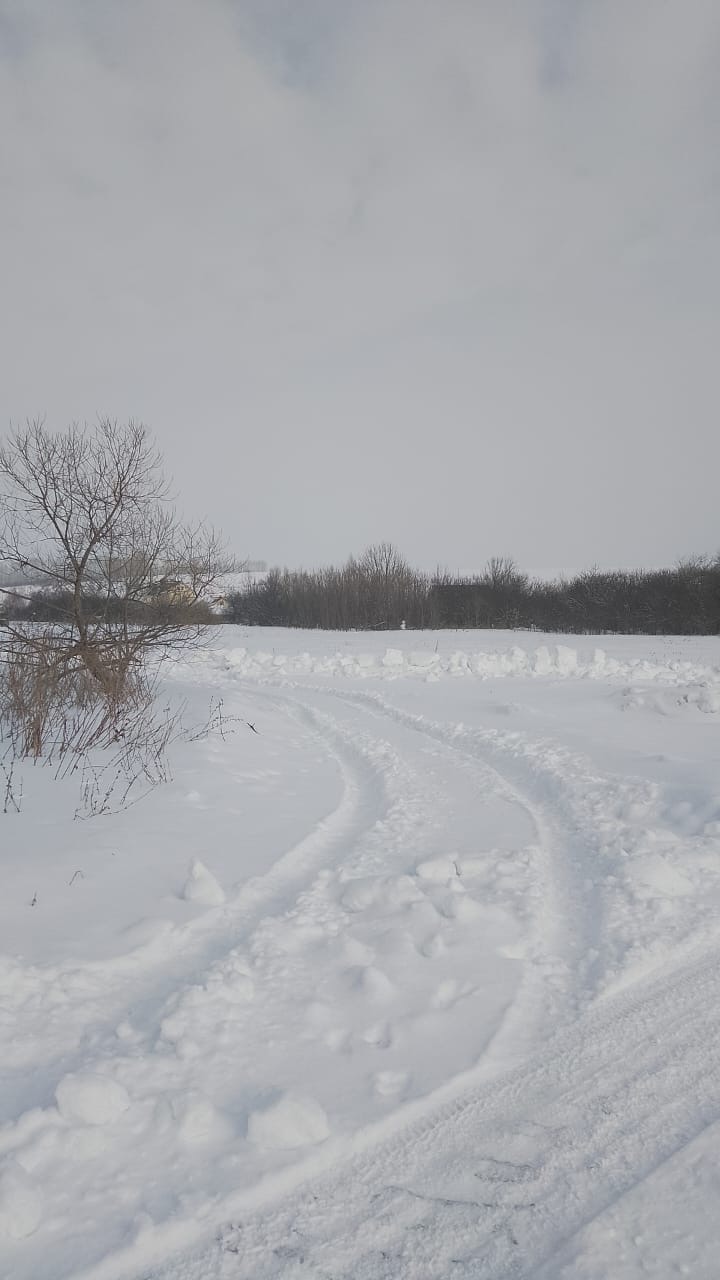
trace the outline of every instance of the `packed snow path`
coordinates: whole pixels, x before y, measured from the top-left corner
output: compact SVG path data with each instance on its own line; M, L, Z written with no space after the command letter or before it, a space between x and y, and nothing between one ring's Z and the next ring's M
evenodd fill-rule
M322 650L278 656L227 631L220 646L169 674L168 690L182 690L198 709L220 690L235 730L177 744L174 782L125 813L74 823L71 799L43 773L25 778L22 813L2 817L8 890L3 917L0 1175L0 1258L12 1280L299 1278L621 1277L717 1274L718 1232L713 1223L720 1109L720 772L718 672L709 642L621 642L603 659L554 646L525 650L492 637L486 652L459 661L447 637L396 637L385 652L363 654L356 636L335 657Z

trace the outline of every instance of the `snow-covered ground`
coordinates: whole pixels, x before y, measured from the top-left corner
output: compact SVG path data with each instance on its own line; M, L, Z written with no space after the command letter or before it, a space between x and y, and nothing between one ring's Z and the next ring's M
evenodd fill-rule
M206 648L165 667L163 692L197 725L213 714L225 730L182 737L170 748L174 779L128 810L85 819L78 811L78 777L55 780L47 769L24 767L12 780L21 811L0 814L0 1274L8 1280L121 1280L594 1280L718 1275L720 1166L720 639L552 637L518 633L333 634L223 628Z

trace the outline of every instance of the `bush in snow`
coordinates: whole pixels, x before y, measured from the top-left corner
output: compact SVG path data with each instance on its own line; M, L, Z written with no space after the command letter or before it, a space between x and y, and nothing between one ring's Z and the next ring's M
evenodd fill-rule
M106 744L129 738L138 706L149 706L153 693L145 674L150 653L189 642L211 618L206 606L218 576L231 567L212 528L183 526L172 511L158 453L145 427L132 422L124 427L105 419L90 431L74 426L55 434L38 421L13 431L0 449L0 561L9 572L42 583L41 598L27 597L21 617L15 617L23 593L14 587L0 633L0 715L20 754L39 757L51 747L55 753L82 753L91 741Z

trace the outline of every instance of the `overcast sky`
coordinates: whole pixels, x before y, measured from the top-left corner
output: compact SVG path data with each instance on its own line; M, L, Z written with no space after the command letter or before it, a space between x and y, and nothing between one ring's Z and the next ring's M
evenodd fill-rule
M156 432L187 514L212 517L239 553L294 565L341 559L372 541L391 538L416 564L473 570L493 554L511 555L529 569L672 562L681 555L720 549L720 2L700 0L0 0L0 390L3 426L42 414L53 427L103 416L140 418Z

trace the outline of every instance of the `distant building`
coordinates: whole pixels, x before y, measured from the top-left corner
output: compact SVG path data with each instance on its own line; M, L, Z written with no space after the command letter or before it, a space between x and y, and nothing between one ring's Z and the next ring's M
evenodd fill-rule
M191 587L188 583L176 578L164 577L148 587L145 594L147 600L157 603L175 605L189 605L195 603L195 595Z

